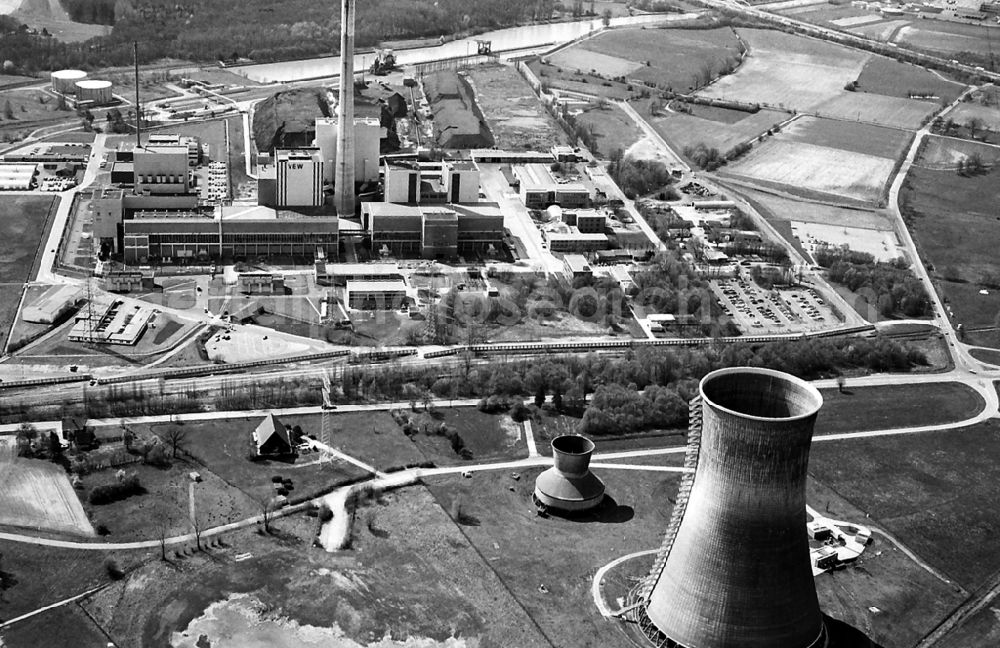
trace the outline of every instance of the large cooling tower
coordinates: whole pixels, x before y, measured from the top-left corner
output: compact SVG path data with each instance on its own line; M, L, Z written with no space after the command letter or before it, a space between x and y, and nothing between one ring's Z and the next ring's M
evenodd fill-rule
M643 588L644 603L639 619L647 635L660 645L678 645L688 648L817 648L826 644L826 633L815 589L806 534L805 490L809 450L815 418L823 400L817 389L790 375L765 369L733 368L711 372L700 383L701 425L695 472L683 487L660 554Z
M554 465L539 475L536 481L534 496L536 501L546 507L568 512L580 512L597 506L603 501L605 490L603 482L589 471L589 467L591 456L595 446L593 442L583 436L571 435L564 435L552 439L551 446L553 451Z
M354 111L354 47L355 25L355 0L343 0L341 26L341 67L339 97L337 109L338 133L336 151L335 198L338 215L345 217L353 217L355 212L355 192Z

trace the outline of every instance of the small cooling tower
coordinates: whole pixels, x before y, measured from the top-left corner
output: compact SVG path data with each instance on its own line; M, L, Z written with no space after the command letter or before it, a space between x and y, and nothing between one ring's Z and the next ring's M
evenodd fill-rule
M827 637L812 575L806 529L805 492L809 451L815 418L823 402L818 390L793 376L765 369L732 368L711 372L700 383L701 416L699 436L697 417L693 417L691 447L695 449L695 472L684 481L660 553L640 593L639 624L656 645L692 648L818 648L826 644Z
M554 465L539 475L535 484L534 497L536 502L548 508L568 512L580 512L596 507L603 501L605 489L603 482L589 471L589 467L591 456L595 447L594 443L583 436L571 435L563 435L552 440L551 445L553 453Z

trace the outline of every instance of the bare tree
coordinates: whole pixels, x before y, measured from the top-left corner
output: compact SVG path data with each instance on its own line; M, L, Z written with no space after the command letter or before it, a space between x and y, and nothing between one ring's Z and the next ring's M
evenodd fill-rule
M172 427L167 431L166 439L172 450L172 458L176 459L178 455L178 452L184 452L187 438L187 431L178 427Z
M166 546L170 531L172 527L172 521L167 510L160 508L157 512L155 524L154 528L161 551L161 560L166 561Z
M271 529L270 524L273 518L276 509L275 504L275 498L274 498L268 494L260 498L257 502L261 512L261 520L263 529L265 533L270 533Z

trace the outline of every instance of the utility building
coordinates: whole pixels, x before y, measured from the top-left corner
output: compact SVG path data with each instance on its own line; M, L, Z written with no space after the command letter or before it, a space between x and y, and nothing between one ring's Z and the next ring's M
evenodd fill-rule
M354 134L355 154L354 158L356 182L377 182L379 175L381 141L386 135L386 129L381 126L379 119L372 117L354 117ZM334 182L338 128L338 120L333 118L319 118L315 120L316 142L324 165L324 181L330 183Z
M384 162L383 167L384 201L391 203L419 204L428 203L474 203L479 201L480 185L480 172L476 163L470 160L459 161L423 162L408 161L400 162Z

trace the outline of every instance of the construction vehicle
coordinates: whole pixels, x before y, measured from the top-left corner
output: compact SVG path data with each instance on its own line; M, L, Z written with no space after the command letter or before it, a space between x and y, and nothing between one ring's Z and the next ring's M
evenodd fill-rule
M392 49L375 49L375 58L368 71L374 75L385 75L392 71L396 65L396 58Z

